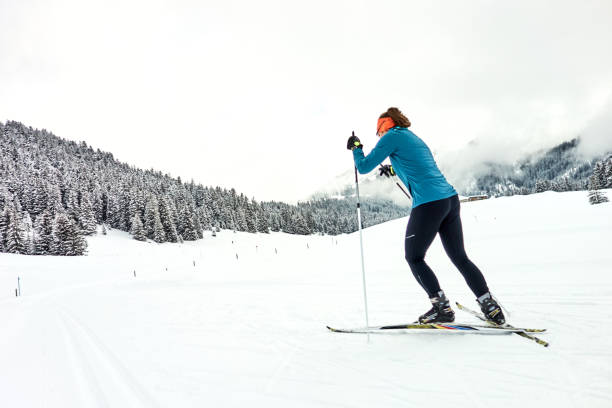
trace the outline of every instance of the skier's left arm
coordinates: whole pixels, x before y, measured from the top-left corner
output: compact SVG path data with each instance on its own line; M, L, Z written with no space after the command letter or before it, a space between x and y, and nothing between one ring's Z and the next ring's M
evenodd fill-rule
M362 148L355 148L353 151L353 156L358 172L362 174L368 173L385 160L395 149L396 145L393 139L393 132L391 131L381 137L376 145L369 154L365 156Z

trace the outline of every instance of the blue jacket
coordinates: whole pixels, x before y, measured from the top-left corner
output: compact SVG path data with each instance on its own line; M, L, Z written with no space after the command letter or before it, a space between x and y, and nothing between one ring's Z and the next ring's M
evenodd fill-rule
M451 197L457 194L455 190L447 181L437 166L430 150L423 141L407 128L399 127L394 127L387 132L378 142L371 152L365 157L361 148L354 149L353 153L355 164L359 173L364 174L369 172L375 168L388 157L394 170L400 179L408 188L413 198L413 208L425 203Z

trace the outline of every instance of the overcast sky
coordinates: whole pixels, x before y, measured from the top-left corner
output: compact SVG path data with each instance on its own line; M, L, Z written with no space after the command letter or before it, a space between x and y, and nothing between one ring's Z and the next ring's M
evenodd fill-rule
M472 140L479 140L488 155L507 159L590 132L594 151L612 144L608 123L612 126L612 1L577 0L573 1L306 1L104 0L0 0L0 121L16 120L72 140L81 140L135 166L159 170L207 185L233 188L259 200L298 201L354 165L345 141L354 129L368 150L376 143L375 126L378 115L390 106L398 106L413 121L413 131L427 142L438 157L450 157ZM460 155L462 161L472 160L469 155Z

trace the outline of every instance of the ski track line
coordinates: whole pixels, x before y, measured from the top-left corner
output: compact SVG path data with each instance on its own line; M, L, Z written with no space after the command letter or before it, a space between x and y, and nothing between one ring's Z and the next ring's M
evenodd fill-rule
M135 377L110 349L86 326L63 307L59 313L70 343L73 347L75 359L86 377L86 382L93 395L94 406L113 407L114 405L109 402L109 395L123 394L128 397L128 401L122 402L123 406L136 407L136 406L160 408L161 407L148 391L143 387Z
M84 396L88 401L87 406L110 407L110 406L98 380L95 375L95 370L87 356L88 355L82 347L75 333L70 328L66 319L62 314L57 316L63 326L67 345L73 365L79 372L74 373L78 384L77 389L82 390L89 389L90 393L85 396L83 392L79 393Z

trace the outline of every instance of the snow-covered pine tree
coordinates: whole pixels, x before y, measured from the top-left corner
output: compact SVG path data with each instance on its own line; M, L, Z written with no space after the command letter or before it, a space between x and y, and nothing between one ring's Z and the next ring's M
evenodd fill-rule
M126 224L124 220L124 215L121 210L120 201L118 197L111 193L108 197L107 210L107 222L112 228L123 229Z
M91 198L92 202L91 202L95 217L96 221L96 224L103 224L104 221L103 216L103 197L101 189L99 185L95 182L95 186L91 194Z
M48 209L46 209L36 218L34 242L35 252L38 255L49 255L55 252L53 245L53 217Z
M151 193L147 198L145 208L144 225L145 233L147 238L154 239L154 234L156 219L159 219L159 212L157 199Z
M239 207L236 212L234 216L234 228L238 231L247 231L247 225L246 216L244 208L240 207Z
M601 171L601 167L595 167L593 175L590 177L589 182L588 196L590 204L598 204L608 202L608 198L606 197L605 193L600 191L601 187L601 175L599 172Z
M294 222L294 232L295 234L304 235L308 235L312 234L312 232L309 228L306 221L305 217L299 212L298 211L295 215Z
M59 185L54 185L47 182L46 187L47 204L47 208L53 215L59 212L63 211L63 208L61 196L61 191Z
M594 169L593 174L597 176L599 180L599 185L600 189L605 189L607 186L608 181L607 181L605 164L601 161L597 162Z
M606 166L606 188L612 188L612 158L608 159Z
M187 208L184 208L182 214L184 230L182 236L184 240L189 241L194 241L198 239L198 235L195 224L194 219L194 214L191 214Z
M203 229L199 219L197 211L193 208L192 217L195 229L198 239L202 239L203 237Z
M212 229L212 227L209 216L208 212L205 206L197 208L197 209L201 225L203 230L208 230Z
M280 226L280 217L278 213L273 213L271 214L270 223L270 227L271 231L277 232L280 231L281 227Z
M72 220L64 213L60 213L55 217L53 231L55 255L77 256L85 254L87 243L84 238L79 232L78 228Z
M139 215L139 214L135 213L131 221L131 234L134 239L140 241L146 241L146 237L144 227Z
M80 207L79 224L81 231L84 235L90 235L95 234L97 229L96 218L91 202L89 193L82 194Z
M78 199L78 191L68 188L65 194L65 210L67 214L76 225L80 225L80 215L81 217L80 211L80 207Z
M2 217L1 225L3 238L4 238L3 247L4 252L16 254L27 254L26 238L23 224L14 205L7 205L0 217Z
M20 207L18 198L13 196L13 202L3 208L4 210L1 216L2 218L2 225L4 240L3 246L5 252L12 254L27 254L27 239L24 225L18 210Z
M144 215L139 213L138 197L138 193L134 187L128 193L128 214L127 214L129 222L128 226L132 231L132 220L134 220L134 217L137 213L139 216L139 218Z
M155 219L154 218L153 236L152 238L155 242L160 243L166 242L166 238L163 225L162 224L158 212L156 212Z
M25 254L31 255L35 255L34 234L34 229L32 220L29 212L25 211L21 215L22 222L24 230L25 246Z
M550 186L550 182L547 180L537 180L536 184L535 185L535 193L539 193L543 192L548 191L551 189Z
M33 216L39 215L47 206L47 194L45 186L43 182L37 175L32 182L28 187L27 191L28 199L28 204L26 207L27 211Z
M256 209L253 203L248 203L247 201L246 206L245 214L246 222L246 227L247 227L246 231L250 233L256 233L257 231L257 214Z
M269 233L269 227L268 214L267 214L264 206L262 205L255 204L257 209L257 232L265 233Z
M178 241L178 235L173 217L171 215L171 211L169 201L165 196L161 196L159 200L159 210L160 220L163 226L166 238L167 241L174 243Z
M6 252L5 247L5 238L7 227L7 218L6 218L4 213L5 211L5 207L0 206L0 253Z

